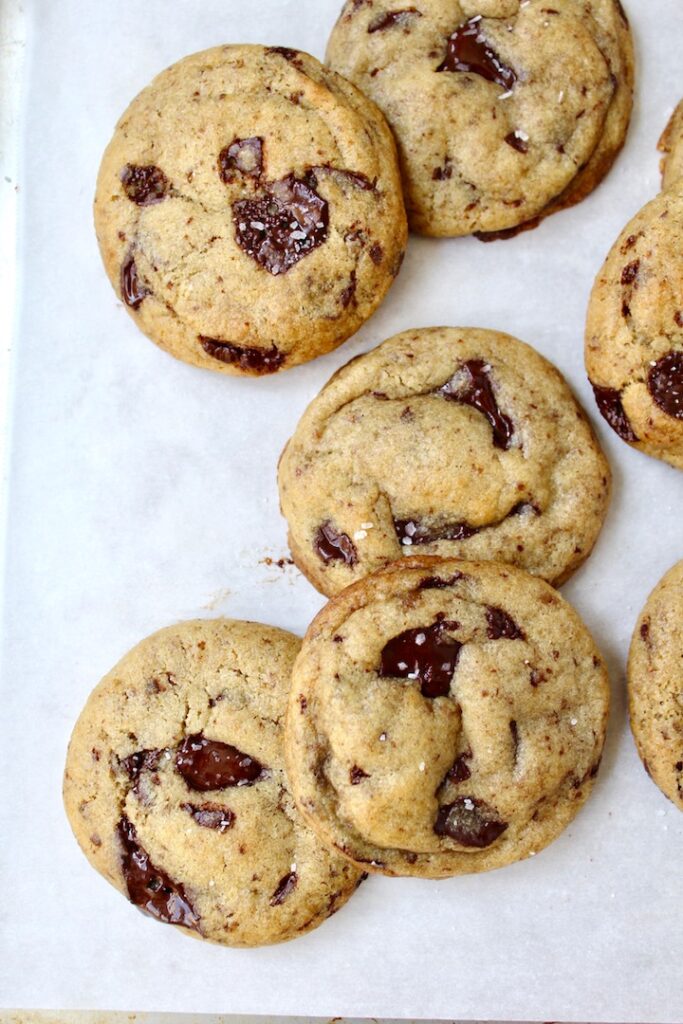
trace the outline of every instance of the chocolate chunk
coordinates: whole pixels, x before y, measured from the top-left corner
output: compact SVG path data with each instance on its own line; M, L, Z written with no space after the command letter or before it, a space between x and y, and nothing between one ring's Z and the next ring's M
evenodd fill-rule
M369 255L372 261L376 265L380 265L383 259L384 253L382 246L378 243L375 243L369 250Z
M505 136L505 142L517 151L523 154L528 153L529 147L528 142L528 138L516 131L514 131Z
M222 789L229 787L251 785L265 777L266 769L255 759L229 744L211 740L199 733L185 738L178 748L176 754L176 768L190 788L200 792Z
M262 267L274 276L288 272L292 267L326 240L328 232L329 210L327 202L306 182L291 175L269 184L260 198L239 200L233 203L233 217L238 245Z
M440 808L433 828L437 835L450 837L462 846L480 848L485 848L491 845L508 827L507 823L501 821L494 809L483 801L472 797L463 796Z
M144 299L151 293L141 282L138 273L136 264L133 256L129 255L121 266L120 275L120 289L122 297L126 305L134 309L138 309Z
M382 650L379 675L383 677L416 679L420 681L422 695L432 699L442 696L448 696L459 653L463 645L447 635L448 631L458 629L458 624L441 619L431 625L407 630L389 640Z
M155 204L165 199L171 190L171 184L161 169L153 165L142 166L127 164L120 173L120 179L125 193L128 199L140 206L146 206Z
M319 527L314 538L313 545L316 552L325 564L331 561L342 561L349 566L354 566L357 561L357 552L353 543L347 534L338 532L329 520Z
M340 303L344 308L348 308L352 301L355 301L356 288L357 286L356 271L352 269L350 276L349 283L340 296Z
M357 765L353 765L350 771L349 776L351 785L358 785L365 779L369 778L371 776Z
M432 576L424 578L418 585L418 590L437 589L446 589L453 585L458 581L465 578L464 574L457 572L445 579L440 577Z
M406 27L415 18L419 18L422 16L420 11L413 7L403 9L389 12L384 15L380 15L370 23L367 30L368 34L386 30L398 26Z
M394 526L398 540L404 546L428 544L444 540L458 541L467 539L478 533L479 529L463 522L446 524L439 527L428 527L413 518L409 520L394 520Z
M123 759L119 762L128 775L133 785L132 787L136 795L139 794L140 780L141 773L145 771L155 771L158 766L164 751L160 749L151 749L136 752Z
M235 814L229 809L216 804L208 803L197 805L190 803L182 803L181 809L189 813L199 826L216 830L223 833L233 826L235 819Z
M461 369L467 371L469 382L456 382L457 375L437 390L444 398L468 405L480 412L488 419L493 431L493 444L499 448L507 451L511 446L515 428L511 419L500 411L490 377L490 367L482 360L471 360L463 364Z
M432 180L437 181L449 180L452 177L453 169L452 165L448 157L447 157L443 166L434 168L432 175Z
M510 720L509 725L513 747L513 758L516 765L518 759L519 747L519 732L517 722L514 720Z
M227 364L237 364L243 369L259 374L267 374L276 372L282 365L286 357L274 345L267 349L239 346L232 343L200 335L199 342L206 353L211 357Z
M503 638L508 639L525 639L525 635L508 613L497 607L490 606L486 608L487 632L488 639L495 640Z
M643 622L640 628L640 634L642 638L645 642L649 642L650 630L650 626L648 621Z
M252 137L244 139L236 138L220 152L218 159L219 174L222 181L227 184L237 180L241 176L246 176L258 180L263 172L263 145L264 141L262 137Z
M683 311L675 311L674 317L674 321L678 327L683 327Z
M625 441L632 443L637 442L638 438L634 432L623 406L620 392L615 389L597 386L591 382L598 408L603 417L617 434Z
M468 780L471 776L471 771L467 762L472 759L472 753L469 749L459 756L455 761L453 765L447 774L446 779L454 784L458 784Z
M637 277L640 265L640 260L635 260L624 267L621 276L621 281L622 285L628 285L633 283Z
M125 815L118 823L117 832L122 849L121 868L125 880L129 898L132 903L159 920L191 929L200 932L199 918L187 897L182 884L173 882L166 873L156 867L151 861L147 852L138 842L135 828Z
M293 892L297 885L298 881L298 876L296 872L292 871L281 879L277 887L270 900L270 906L277 906L283 903L286 898Z
M286 47L274 46L266 48L266 53L273 54L277 54L289 61L294 61L299 57L300 51Z
M504 64L500 57L486 41L481 32L481 19L477 17L471 19L455 31L448 39L446 56L441 65L437 68L437 72L469 72L477 74L489 81L494 82L507 91L511 90L517 79L515 71Z
M650 367L648 375L648 389L655 402L664 413L676 419L683 420L683 351L671 351L656 362L654 366Z

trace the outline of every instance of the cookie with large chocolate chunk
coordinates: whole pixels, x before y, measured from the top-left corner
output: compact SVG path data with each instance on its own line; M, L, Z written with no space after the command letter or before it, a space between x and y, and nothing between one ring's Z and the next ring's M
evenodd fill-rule
M289 525L289 542L295 562L314 585L328 596L397 558L421 554L510 562L556 583L566 580L589 555L602 525L610 495L610 470L587 419L558 371L535 350L510 336L490 330L431 328L403 332L339 370L307 409L279 462L280 505Z
M648 598L634 630L628 662L628 690L631 727L640 757L647 772L661 790L679 809L683 810L683 561L680 561L662 578Z
M328 43L328 64L359 86L384 112L398 140L410 226L426 235L443 236L482 233L484 239L506 236L584 198L605 176L624 142L632 106L634 67L633 47L626 14L619 0L557 0L420 0L405 5L395 0L347 0Z
M619 235L594 283L588 310L585 343L586 367L599 409L613 430L625 441L644 452L683 469L683 260L683 178L679 178L666 190L640 210Z
M289 781L299 809L320 836L358 864L380 873L436 878L497 868L537 853L562 832L588 796L599 767L608 716L609 688L605 666L588 632L574 610L544 581L502 564L424 558L396 564L357 583L329 602L310 626L294 668L286 727L286 752Z
M284 772L283 728L291 668L301 641L287 632L258 624L219 619L181 623L153 634L128 653L92 693L75 727L69 748L64 781L65 806L74 834L91 864L135 905L158 920L180 926L199 937L232 946L252 946L289 940L319 925L349 899L362 877L345 859L323 846L296 810Z
M195 365L230 374L266 375L308 360L335 347L352 335L380 304L400 268L407 232L394 140L379 109L353 86L306 54L277 47L225 46L192 55L164 71L134 100L120 119L100 167L95 204L95 223L106 270L124 305L147 336L176 357Z

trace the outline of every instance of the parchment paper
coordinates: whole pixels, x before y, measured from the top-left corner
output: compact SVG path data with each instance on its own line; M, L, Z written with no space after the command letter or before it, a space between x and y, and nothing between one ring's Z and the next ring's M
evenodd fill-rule
M677 0L629 0L639 56L638 99L627 148L606 182L582 205L509 242L411 240L404 270L381 310L352 341L324 359L266 380L233 380L178 364L143 338L119 305L101 268L91 221L91 201L100 155L124 106L156 72L189 52L232 40L303 47L321 58L340 0L34 0L27 6L27 50L20 186L19 295L16 320L5 619L2 659L2 920L1 997L4 1006L402 1017L674 1022L683 1020L681 898L683 817L650 782L637 759L624 710L624 661L635 618L653 584L682 553L683 474L627 448L598 418L582 366L582 330L589 288L603 257L626 220L658 190L657 138L682 90L683 13ZM615 495L606 527L593 557L564 591L591 627L611 666L615 700L607 752L594 796L564 836L536 858L491 874L442 882L372 878L344 910L311 935L281 947L236 952L200 943L140 916L88 866L71 835L61 805L61 774L69 731L91 688L131 645L156 628L187 617L225 615L259 619L302 633L323 599L294 571L263 563L287 555L275 484L275 463L303 408L338 366L401 329L436 324L487 326L509 331L534 345L563 370L591 413L614 467Z

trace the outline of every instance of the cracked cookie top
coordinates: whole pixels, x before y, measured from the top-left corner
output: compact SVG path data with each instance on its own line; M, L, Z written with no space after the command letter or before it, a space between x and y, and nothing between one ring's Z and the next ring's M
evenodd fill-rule
M94 218L103 259L112 284L142 330L171 354L195 365L233 374L267 375L332 349L354 333L379 305L400 268L407 235L395 146L383 116L356 88L303 52L276 47L224 46L192 55L164 71L133 101L120 120L99 169Z
M293 803L284 773L283 728L291 668L301 641L287 632L253 623L215 620L189 622L158 631L129 652L95 689L75 727L69 748L64 781L65 807L76 838L92 865L133 903L156 919L181 926L206 939L234 946L252 946L288 940L315 927L347 901L362 877L345 859L324 847L302 820Z
M357 863L386 874L440 877L488 870L533 855L559 835L589 794L599 766L608 715L609 689L606 668L586 628L572 608L545 582L509 566L429 558L399 563L348 588L324 608L310 626L294 668L286 729L287 770L299 809L322 838Z
M683 273L680 255L683 244L683 179L679 179L646 206L628 223L612 248L595 280L588 309L585 344L586 367L601 415L624 441L683 470Z
M559 372L532 348L506 334L479 329L431 328L403 332L339 370L307 409L279 462L280 507L288 521L290 546L297 565L320 591L329 595L403 555L434 555L510 562L557 583L567 578L589 556L602 524L610 495L610 471L589 424Z
M631 726L640 757L649 775L667 797L683 811L683 560L665 574L648 598L634 630L628 664L628 689Z
M584 198L606 174L623 143L630 116L633 86L633 51L627 19L619 0L459 0L415 0L414 4L388 0L347 0L328 44L328 64L359 86L384 111L398 142L411 227L424 234L441 236L508 231Z

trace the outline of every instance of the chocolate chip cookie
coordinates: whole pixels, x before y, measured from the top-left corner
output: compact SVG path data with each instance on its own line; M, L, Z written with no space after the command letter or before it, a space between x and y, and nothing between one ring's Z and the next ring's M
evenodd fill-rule
M294 635L254 623L214 620L188 622L162 630L138 644L97 686L76 724L69 748L64 781L65 807L77 840L92 865L136 906L160 921L177 925L197 936L231 946L251 946L288 940L317 926L347 901L363 876L343 858L323 846L297 813L284 773L283 729L291 667L301 642Z
M95 222L104 263L112 284L140 328L155 342L176 357L194 365L231 374L269 374L305 361L336 347L353 334L380 304L400 268L407 232L394 142L381 112L353 86L305 53L279 47L224 46L191 55L163 72L128 106L101 161L95 204Z
M421 554L511 562L558 584L572 574L590 553L602 525L610 495L610 471L591 428L560 373L531 347L503 333L478 329L430 328L401 333L338 371L307 409L283 454L279 469L280 505L289 525L289 542L295 562L314 585L328 596L399 557Z
M676 107L659 141L658 148L664 155L661 161L662 179L662 187L666 189L683 176L683 100Z
M646 206L628 223L615 243L595 281L588 309L585 345L586 367L600 413L624 441L683 470L683 261L683 177L679 179Z
M537 853L560 834L587 798L598 770L608 716L609 686L603 661L579 616L546 582L508 565L429 558L399 563L359 582L329 602L310 626L294 668L286 729L286 755L290 784L300 810L322 838L357 863L383 874L437 877L491 870Z
M631 727L641 759L649 775L667 797L683 811L683 561L679 561L662 579L648 598L634 631L628 665L628 684Z
M482 233L486 239L510 234L584 198L605 177L624 141L632 108L634 57L627 17L619 0L428 0L347 0L329 41L327 59L331 66L359 86L384 112L398 140L410 226L425 235L448 236Z

